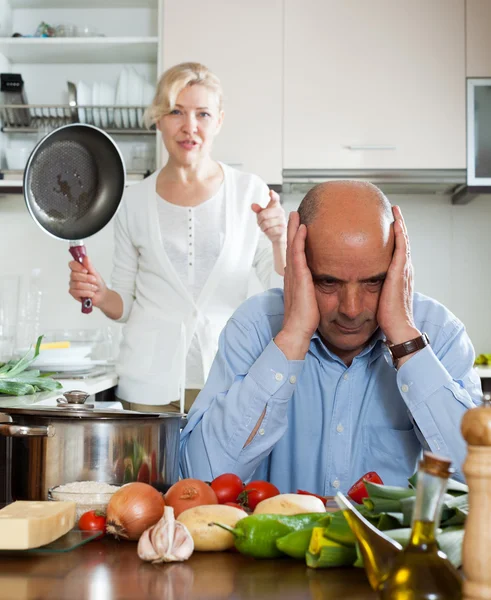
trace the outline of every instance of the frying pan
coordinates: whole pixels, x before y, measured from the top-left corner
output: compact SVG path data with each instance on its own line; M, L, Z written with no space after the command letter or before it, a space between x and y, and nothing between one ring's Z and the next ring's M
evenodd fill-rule
M49 235L59 240L70 241L69 250L75 260L82 263L86 252L83 240L98 232L112 219L120 204L125 185L125 167L122 155L115 143L105 132L94 126L76 123L60 127L47 135L36 145L29 158L24 172L23 187L25 202L32 217L39 227ZM92 312L92 300L86 297L82 302L82 313Z

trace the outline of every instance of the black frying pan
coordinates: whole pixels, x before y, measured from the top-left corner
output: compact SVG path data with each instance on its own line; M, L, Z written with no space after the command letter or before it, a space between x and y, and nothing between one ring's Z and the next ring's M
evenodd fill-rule
M56 129L41 140L31 153L24 172L23 189L27 207L32 217L39 227L54 238L70 242L70 252L75 260L82 262L86 252L83 240L98 232L112 219L120 204L125 185L125 167L122 155L111 137L97 127L83 124L71 124ZM82 313L92 312L92 301L86 298L82 302Z

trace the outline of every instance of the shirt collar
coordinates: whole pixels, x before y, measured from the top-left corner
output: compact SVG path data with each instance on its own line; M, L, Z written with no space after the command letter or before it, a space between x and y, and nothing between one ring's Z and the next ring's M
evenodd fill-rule
M382 331L378 328L373 335L369 343L355 358L367 356L368 354L368 364L370 365L381 356L384 350L384 343L385 337ZM329 357L337 362L342 362L340 358L326 347L321 338L317 330L316 330L311 339L311 344L313 343L318 349L322 349L323 353L327 353Z

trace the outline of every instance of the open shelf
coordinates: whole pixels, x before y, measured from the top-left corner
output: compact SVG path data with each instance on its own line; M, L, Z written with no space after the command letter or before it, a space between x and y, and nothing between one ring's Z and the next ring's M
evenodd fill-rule
M86 0L82 3L84 8L157 8L158 0ZM80 0L11 0L10 5L13 9L24 8L48 9L49 8L80 8L81 4Z
M42 128L54 129L72 123L84 123L98 127L111 134L150 135L155 135L155 127L149 130L144 127L143 119L145 106L117 106L53 105L22 105L10 104L8 105L0 105L0 112L1 130L6 133L33 133Z
M92 37L84 38L74 37L72 38L0 38L0 53L13 63L25 63L29 64L38 63L64 64L91 63L156 63L158 52L158 37Z

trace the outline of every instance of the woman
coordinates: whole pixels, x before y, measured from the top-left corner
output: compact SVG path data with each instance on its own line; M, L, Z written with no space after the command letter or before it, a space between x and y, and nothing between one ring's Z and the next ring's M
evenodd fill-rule
M222 91L218 78L200 63L182 63L166 71L159 81L153 103L146 111L147 124L156 124L169 155L165 166L140 183L127 188L115 221L115 245L112 285L108 287L86 256L84 265L71 261L70 294L77 300L87 296L109 318L125 324L117 369L119 380L117 394L126 409L156 411L178 410L184 379L186 387L186 411L204 384L216 351L219 334L228 318L246 297L249 277L253 267L265 287L270 287L273 270L282 276L285 268L286 219L278 197L256 176L238 171L212 159L210 154L213 142L223 123Z

